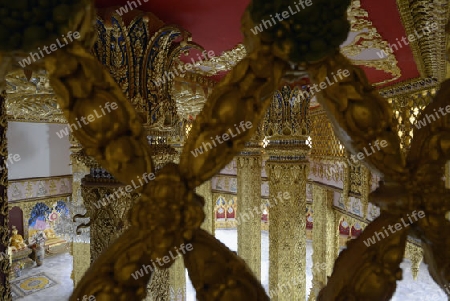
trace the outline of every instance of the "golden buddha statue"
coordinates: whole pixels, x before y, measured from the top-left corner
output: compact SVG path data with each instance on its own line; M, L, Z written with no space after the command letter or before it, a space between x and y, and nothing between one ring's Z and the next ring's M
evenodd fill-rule
M15 226L12 226L12 232L10 246L11 244L12 251L22 250L23 249L27 248L27 246L24 241L22 236L19 233L18 235L18 231Z
M44 230L44 233L47 238L47 239L58 238L55 232L52 228L48 228Z

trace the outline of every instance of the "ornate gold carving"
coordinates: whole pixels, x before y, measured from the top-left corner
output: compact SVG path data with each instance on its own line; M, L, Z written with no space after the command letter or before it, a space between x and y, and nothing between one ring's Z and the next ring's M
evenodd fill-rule
M186 300L186 281L185 266L182 257L178 257L175 261L169 270L169 281L170 286L167 290L171 296L166 300ZM153 281L151 281L151 285L154 285L154 288L150 287L150 291L161 292L165 287L161 287L161 282L159 285ZM159 270L159 272L164 272L168 270Z
M130 212L131 226L96 261L76 288L71 300L84 295L95 295L98 300L138 300L144 297L147 282L152 275L146 275L136 281L130 280L130 273L153 260L165 256L171 248L188 241L195 248L184 257L199 300L268 300L262 288L244 262L204 230L199 229L204 217L202 210L204 200L193 192L194 188L215 174L243 148L245 143L256 131L255 127L228 143L222 144L198 157L192 158L191 152L211 137L225 132L236 123L247 121L258 124L270 102L270 97L288 66L286 62L298 55L288 50L303 44L292 44L293 37L282 39L278 34L276 45L260 40L249 32L254 25L247 11L243 23L249 55L238 64L211 95L194 123L180 159L180 165L169 164L162 168L154 181L138 190L142 195ZM447 201L449 195L443 188L441 167L449 158L448 117L415 133L407 165L403 159L391 110L387 104L370 86L361 70L353 66L340 55L333 55L323 61L306 65L313 81L319 83L338 69L350 69L351 76L328 88L318 98L327 111L338 136L349 151L356 152L376 139L388 140L388 147L365 159L367 164L385 175L385 182L370 198L383 209L381 216L369 225L359 238L350 242L347 250L341 253L327 287L320 292L319 300L382 300L390 297L400 276L399 269L408 232L422 239L431 274L441 286L450 280L448 267L448 241L435 233L450 231L449 224L443 214L450 209ZM85 5L86 12L77 14L74 27L82 33L82 44L75 42L45 58L52 85L69 122L87 114L107 102L116 101L119 108L98 122L94 122L74 134L86 148L86 154L91 155L120 181L126 184L144 172L155 171L143 128L138 120L138 116L122 94L121 89L85 48L91 40L84 40L93 20L92 5ZM285 250L278 246L274 248L281 260L276 281L291 283L292 275L299 275L300 284L296 284L295 301L304 299L304 242L304 224L295 220L304 214L307 162L283 162L272 160L267 165L270 180L274 187L270 193L286 189L291 192L291 202L279 208L275 216L286 216L286 222L281 221L273 228L282 232L284 226L294 232L295 239L282 233L288 245ZM380 229L396 222L405 211L422 207L428 217L415 225L397 232L367 249L362 242ZM425 113L448 103L450 82L445 82L435 101L425 109ZM308 57L322 59L324 54L336 51L320 38L319 53L302 53ZM301 261L291 275L281 273L281 269L290 269L292 252ZM283 295L279 299L292 301L292 296ZM263 35L275 39L275 35ZM336 4L346 5L345 1Z
M189 33L175 26L162 26L163 23L152 14L134 10L135 14L134 18L126 25L122 17L109 11L102 12L103 16L98 18L97 27L99 38L94 46L94 54L102 64L108 68L111 74L136 110L139 116L144 122L146 128L162 132L171 131L178 121L176 106L171 94L174 75L173 71L179 55L191 48L199 48L191 42ZM153 23L159 24L158 30L154 32ZM181 42L174 42L178 38L182 38Z
M312 140L312 147L310 156L315 160L322 158L334 160L338 157L345 157L345 149L337 138L332 129L332 127L326 113L322 108L316 108L310 112L311 124L311 131L310 135Z
M240 220L237 226L238 238L238 255L245 260L257 279L261 279L261 202L261 169L262 163L260 155L253 156L238 156L236 160L237 164L238 201L239 203L236 218ZM254 208L257 208L256 213Z
M65 123L67 122L57 102L55 94L50 86L48 78L45 72L34 72L30 80L28 80L22 69L18 69L11 73L6 77L7 83L7 100L6 104L8 119L11 121L46 122L51 123Z
M0 237L0 253L6 253L8 250L10 236L9 229L9 217L7 189L8 185L8 171L5 160L0 160ZM1 157L7 157L8 153L7 144L7 138L6 134L8 125L6 113L6 108L5 104L6 100L6 93L4 89L5 87L3 83L0 83L1 94L0 95L0 141L1 139L0 154ZM10 267L11 269L9 258L8 256L0 256L0 300L11 301L11 289L9 281ZM0 70L0 76L3 80L4 75L3 70ZM4 64L3 58L0 55L0 63Z
M205 212L205 218L202 224L202 229L203 229L212 235L214 235L215 231L215 214L214 205L215 197L214 199L211 189L211 180L207 180L196 189L197 194L204 198L205 202L204 210Z
M432 90L438 88L438 83L437 79L433 78L417 78L411 80L405 81L379 90L380 95L386 98L399 96L418 92L417 93L421 92L425 90Z
M186 82L194 83L201 86L207 88L209 92L210 91L218 84L218 82L208 77L198 74L199 73L186 72L186 73L181 76L182 77L177 77L175 81L179 81Z
M368 12L361 8L360 0L353 0L349 8L347 13L351 26L351 32L358 32L351 43L342 47L341 52L350 59L351 62L356 65L361 65L374 68L391 74L392 78L373 84L376 85L382 85L396 80L401 77L401 71L398 66L398 62L393 53L390 53L388 44L382 37L369 19ZM351 58L359 54L365 49L378 49L386 51L385 57L381 59L367 60L361 60L353 59Z
M118 189L102 187L90 187L82 186L82 197L87 210L87 214L90 218L90 230L91 262L95 261L103 251L107 249L113 241L123 233L130 223L127 217L130 209L135 201L138 197L138 193L132 193L129 195L125 195L118 198L114 198L110 201L104 197L113 195ZM106 205L98 201L103 200ZM118 191L115 195L121 195Z
M211 91L207 88L195 83L187 82L179 80L174 80L172 94L176 102L177 109L179 117L183 119L188 119L193 117L199 114Z
M130 273L153 260L165 256L170 248L187 241L193 243L194 251L185 254L185 263L189 270L200 300L222 299L230 300L230 292L237 291L243 298L267 300L261 285L254 280L243 262L204 231L198 229L204 217L201 208L203 200L190 190L206 180L222 168L241 148L244 140L250 138L254 130L248 131L234 140L232 149L225 143L196 158L192 158L190 151L201 145L205 137L225 132L230 126L243 120L257 123L269 102L261 102L277 86L286 65L263 47L254 51L250 56L239 63L211 96L194 124L180 160L180 166L169 164L162 169L155 180L137 192L144 192L130 213L132 225L109 249L98 258L74 292L73 301L79 296L94 294L98 299L113 298L141 298L145 296L145 285L151 275L146 275L135 282L130 279ZM108 101L117 101L119 109L101 119L102 137L92 139L98 125L94 122L74 133L77 138L85 147L87 155L91 155L125 185L146 171L153 171L150 155L142 129L131 106L121 94L120 89L111 78L86 51L74 43L71 47L64 48L47 58L46 63L52 84L58 94L62 96L61 106L71 121L87 113L81 110L85 105L96 107ZM197 270L207 262L209 268L213 270L215 265L220 266L220 270L206 274ZM178 216L177 222L164 220L165 214ZM239 109L236 103L254 108L258 112ZM238 79L250 78L249 85L240 85ZM83 89L72 86L70 82L83 82ZM230 88L241 96L237 98L228 93ZM223 113L223 109L237 111L231 115ZM224 274L223 268L225 259L229 267ZM234 284L227 279L243 279ZM216 277L218 272L227 277ZM78 71L80 67L84 69L83 75ZM219 113L218 119L209 119ZM55 68L63 63L65 67ZM137 237L131 233L141 233ZM115 155L121 153L120 158ZM259 88L255 90L256 83Z
M419 31L432 22L436 22L439 26L430 34L424 35L410 43L413 54L420 73L421 77L430 77L435 78L441 83L446 77L446 39L445 26L448 21L450 7L446 1L431 2L424 0L397 0L397 4L402 21L407 35L414 34L415 30Z
M311 123L308 112L311 97L309 94L306 98L301 92L307 92L299 87L296 87L292 89L288 86L284 86L275 92L269 108L263 121L263 133L267 136L271 136L273 140L279 137L285 137L282 139L287 139L291 140L304 138L310 131ZM291 145L288 145L285 150L291 149Z
M413 277L414 280L417 280L418 275L420 267L420 265L423 259L423 251L421 247L413 243L408 242L406 245L405 253L404 257L409 259L411 262L411 270Z
M394 112L394 116L398 122L398 133L400 137L401 148L404 154L407 155L413 138L413 131L415 128L414 124L418 123L419 119L418 118L421 114L426 106L432 102L433 98L436 94L436 88L425 90L418 92L386 99L392 105Z
M71 279L73 280L75 287L80 281L85 273L89 268L91 264L90 257L90 244L88 243L77 242L73 242L71 247L70 252L73 257L73 267L71 275Z
M402 76L401 69L397 66L398 62L393 55L389 53L387 57L381 61L377 60L350 60L355 65L360 65L373 68L384 71L391 74L392 78L379 82L373 83L374 86L378 86L388 84L386 83L392 82L398 79Z
M159 300L163 301L170 300L170 273L169 269L157 269L152 276L151 282L147 285L147 293L148 291L147 297L143 300L148 301ZM171 268L175 268L173 264ZM176 260L180 262L180 259ZM184 273L184 267L183 270Z
M271 300L278 301L304 300L306 293L305 271L306 267L306 243L305 228L306 224L303 218L306 210L306 180L308 168L308 164L303 161L291 162L267 161L265 166L269 181L271 199L277 197L281 193L289 193L289 199L283 201L272 207L270 213L269 236L269 242L270 246L269 253L270 258L269 277L269 290L276 293L275 295L271 294ZM289 289L280 289L283 285ZM302 217L301 223L297 220Z
M313 65L309 67L311 78L313 82L318 83L325 81L326 77L331 75L331 71L337 71L336 67L350 71L350 76L344 78L336 84L329 87L318 95L318 99L324 109L328 111L328 116L332 124L338 122L343 125L342 132L334 132L348 150L360 150L377 140L386 140L388 144L387 148L382 148L371 156L365 157L365 163L370 165L373 170L380 170L388 177L394 177L397 179L404 176L404 160L401 155L396 150L400 148L398 143L399 139L396 133L386 129L396 129L396 124L392 116L392 110L384 99L380 97L368 83L363 71L356 67L351 65L347 59L340 55L337 55L329 59L319 67L318 65ZM370 112L376 115L370 119L357 118L366 112ZM362 102L363 95L371 98L374 101L366 102ZM363 88L367 89L365 93L359 92L358 88ZM353 140L350 137L359 137Z
M312 207L314 213L313 240L313 284L308 300L315 300L320 290L326 285L328 278L332 273L334 262L338 255L335 245L340 242L336 240L336 229L335 214L332 208L333 204L333 192L320 187L316 185L311 185L313 188L313 199L314 199ZM316 267L323 267L325 265L325 269Z
M329 157L322 157L324 158L312 160L310 167L312 174L316 177L321 179L326 182L330 181L339 182L345 183L346 175L349 169L349 165L346 160L343 160L339 158L334 159ZM339 183L335 186L341 188Z
M436 233L447 230L450 226L444 215L450 209L447 200L450 195L441 179L443 175L443 166L450 157L447 143L449 116L444 116L426 126L414 131L414 137L406 160L400 148L400 142L397 135L397 125L387 101L383 99L368 85L367 80L362 71L352 66L343 56L338 55L328 58L323 64L308 67L313 82L320 83L337 68L350 70L351 75L318 95L318 100L327 111L337 134L345 146L354 153L359 151L376 140L387 140L388 146L363 159L365 164L385 175L378 189L370 195L371 201L381 207L381 215L366 228L362 235L348 244L348 249L341 253L335 264L335 268L326 288L321 291L318 300L385 300L391 297L395 289L395 281L400 278L399 265L402 260L408 233L422 240L426 260L433 278L443 287L450 279L450 274L445 270L448 246L448 240L440 238ZM385 227L397 223L409 212L424 210L425 217L410 225L367 247L363 242ZM433 114L439 107L445 107L448 103L450 87L450 81L445 81L432 103L427 106L418 118L422 118L427 114ZM344 267L348 267L351 261L353 268L344 272Z
M290 195L288 199L278 203L270 208L269 239L270 249L269 288L271 300L304 300L306 292L305 282L306 254L306 222L297 220L305 215L306 205L306 180L309 164L305 159L311 148L305 144L310 132L311 124L308 113L310 97L301 96L302 89L285 86L274 93L271 104L263 121L261 133L267 136L268 144L265 148L265 153L268 159L264 164L269 181L270 199L274 199L286 193ZM255 176L260 177L259 173L254 171ZM240 202L244 201L240 197ZM244 187L240 187L239 191Z
M356 164L349 164L349 174L350 172L349 179L350 179L349 184L349 192L359 196L361 200L362 204L361 213L364 218L366 218L369 199L369 195L370 191L369 187L370 183L370 171L362 164L359 162ZM345 202L348 209L348 198Z
M87 157L81 150L81 146L74 136L70 134L71 148L71 162L73 175L72 188L72 196L71 200L73 207L78 209L74 212L70 212L72 216L79 214L85 215L86 211L82 195L82 191L81 182L83 177L87 174L89 174L89 168L84 163ZM71 276L75 288L88 269L91 263L90 245L89 241L83 241L73 240L72 244L71 253L73 257L73 268ZM75 227L69 227L75 231L71 235L76 236ZM84 232L84 236L90 237L90 234Z
M222 52L220 56L215 56L207 60L198 63L194 65L194 69L195 73L208 76L211 76L221 72L229 71L247 55L247 52L243 44L238 44L237 46L230 50Z

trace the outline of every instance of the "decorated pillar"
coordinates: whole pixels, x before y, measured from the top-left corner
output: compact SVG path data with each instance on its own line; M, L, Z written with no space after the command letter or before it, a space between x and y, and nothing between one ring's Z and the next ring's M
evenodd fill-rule
M186 301L186 277L184 261L182 257L178 257L171 266L168 270L169 286L169 296L171 301ZM175 151L172 161L174 163L179 164L180 156L184 142L188 134L189 130L186 131L186 122L184 121L178 125L180 125L179 132L179 139L173 142L171 141L169 142L171 146ZM205 199L205 213L207 209L207 199L208 191L211 192L210 185L208 190L208 180L200 187L204 187L204 191L202 195ZM199 193L199 186L197 189L197 193ZM205 217L205 220L204 225L206 221Z
M335 248L336 241L335 219L335 215L332 208L334 192L321 187L317 185L313 185L313 210L314 214L313 237L313 253L312 257L313 261L312 272L313 277L312 284L312 288L309 297L310 301L316 300L319 292L326 284L327 280L327 276L330 276L332 272L335 259L338 255ZM338 239L336 243L340 243Z
M156 174L147 173L138 178L129 185L125 186L119 182L107 171L103 168L92 158L87 163L91 172L82 179L82 194L87 210L87 214L90 218L90 226L91 242L90 246L91 262L94 262L100 255L106 249L130 226L128 215L129 210L141 195L134 190L146 185L158 175ZM184 297L184 286L171 285L170 269L174 266L169 269L160 269L156 267L147 288L148 293L145 301L152 301L157 300L163 301L176 300L175 297L179 297L180 286ZM175 150L169 146L155 143L154 137L149 136L150 147L155 155L153 158L155 165L161 167L168 162L173 161L176 154ZM174 265L176 267L180 265L180 261L183 266L177 268L177 277L184 279L184 266L182 260L177 259ZM171 291L175 292L171 299ZM180 281L174 283L183 283L182 279ZM130 280L132 276L130 273Z
M8 172L5 160L0 160L0 300L11 301L11 289L9 281L9 275L11 266L10 262L8 249L10 237L10 234L8 228L9 216L7 191L8 179ZM1 90L0 99L0 156L5 159L8 156L7 141L6 133L8 124L7 120L5 103L6 99L6 93L4 89L5 88L3 80L0 86Z
M271 207L271 211L269 228L270 262L269 271L270 283L269 287L271 300L285 301L292 300L304 300L306 292L306 282L305 278L306 268L306 230L304 216L306 209L306 183L308 168L308 162L305 160L300 160L296 162L285 162L273 159L266 162L266 169L269 179L270 199L277 199L284 198L276 206ZM271 252L273 247L276 252ZM275 223L271 222L276 219Z
M169 76L162 84L159 79L165 78L167 73L175 69L179 55L198 46L190 41L190 33L173 25L166 25L152 14L147 12L141 12L123 19L111 10L97 10L99 30L105 34L100 35L93 49L94 54L109 70L114 79L120 86L143 122L147 137L152 149L156 172L168 162L173 162L174 149L169 144L182 144L182 140L176 139L180 134L178 125L183 112L177 111L177 105L173 96L172 89L174 85L174 78ZM175 298L185 300L185 272L183 260L177 259L169 269L161 270L157 269L148 286L147 300L171 300L169 290ZM114 193L122 187L109 187L101 193ZM126 60L128 64L127 72L117 72ZM111 238L102 237L101 240L110 240ZM118 25L112 28L110 24ZM125 203L131 201L127 199Z
M208 231L210 234L214 235L215 229L214 203L213 196L212 198L212 193L211 180L208 180L202 184L198 187L196 189L197 194L198 194L203 197L205 201L204 210L205 214L205 218L201 226L204 230Z
M361 204L362 204L361 212L363 217L366 217L368 213L368 208L370 189L370 177L371 179L369 168L365 167L360 161L354 164L350 164L349 168L349 172L348 187L348 192L343 191L343 195L347 195L346 208L349 208L349 201L348 194L349 192L355 194L360 195Z
M306 204L306 184L309 166L307 156L311 148L306 144L309 132L309 117L308 112L310 99L302 97L300 88L285 87L275 92L272 103L264 120L264 130L268 143L266 147L267 160L265 166L269 180L270 200L279 200L275 205L271 204L269 222L269 241L270 248L269 255L270 259L269 274L269 296L271 300L280 301L305 300L306 290L306 224L305 220Z
M72 189L72 196L71 203L68 207L72 209L71 215L72 217L76 215L85 213L85 205L83 199L81 185L81 181L84 176L89 173L89 169L85 164L86 160L88 159L83 152L81 146L74 136L70 134L71 150L71 157L70 155L73 176ZM71 276L75 286L76 286L90 266L91 262L89 231L84 231L83 235L86 239L76 239L76 227L69 227L68 237L72 243L71 251L70 252L73 257L73 268Z
M257 131L255 136L250 142L246 143L246 147L237 158L237 162L238 208L237 213L238 251L238 255L245 260L247 264L259 280L261 279L261 219L262 215L261 204L261 168L262 164L261 151L261 131Z

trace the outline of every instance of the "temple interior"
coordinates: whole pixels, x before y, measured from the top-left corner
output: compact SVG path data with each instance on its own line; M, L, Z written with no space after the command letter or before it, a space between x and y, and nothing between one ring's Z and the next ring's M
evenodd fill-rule
M450 300L450 131L450 54L448 50L450 6L446 0L272 0L187 1L167 0L16 0L0 1L0 141L0 301L82 301L196 301L298 301Z

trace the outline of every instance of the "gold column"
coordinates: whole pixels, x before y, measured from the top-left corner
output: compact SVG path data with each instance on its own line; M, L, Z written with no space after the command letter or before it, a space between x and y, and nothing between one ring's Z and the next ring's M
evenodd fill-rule
M269 272L269 297L274 301L305 300L306 292L306 223L305 219L306 205L306 186L309 163L306 156L310 154L310 147L306 144L310 130L309 110L303 108L309 108L310 98L305 98L300 87L284 86L275 92L269 108L263 121L263 131L266 136L265 140L265 157L267 158L265 166L266 172L269 179L270 200L269 231L269 243L270 247L269 254L270 261ZM291 73L294 77L298 75Z
M317 185L313 185L313 210L314 214L313 237L313 263L312 272L313 278L311 291L309 295L309 301L316 300L316 299L320 290L327 284L327 276L331 275L333 268L334 262L338 254L336 253L335 244L336 244L335 215L332 208L333 202L333 191L328 190Z
M238 238L238 255L245 260L247 264L259 280L261 279L261 189L261 170L262 160L259 152L250 152L250 155L242 155L237 157L237 173L238 195L238 201L237 220L240 222L237 224Z
M9 281L10 265L9 256L4 256L3 254L9 253L8 250L10 235L8 227L9 220L8 199L7 195L8 175L8 171L6 166L6 162L3 158L0 162L0 300L11 301L11 289ZM8 157L7 140L6 134L8 125L6 114L6 109L5 105L6 99L6 94L3 83L0 85L2 90L0 97L0 117L1 121L0 128L0 139L1 137L0 155L4 158Z
M334 211L334 231L333 231L335 239L334 242L334 250L335 258L337 258L339 254L340 250L340 235L339 226L341 221L341 217L342 217L338 211Z
M182 257L178 257L173 264L168 270L160 271L157 273L168 271L169 287L169 300L179 300L186 301L186 277L184 261ZM211 194L211 190L210 181L206 181L201 187L203 188L201 195L205 197L205 206L204 208L205 212L208 212L208 198L207 200L208 192ZM181 147L182 143L178 147L172 145L175 149L177 153L174 158L173 162L179 164L179 155L181 152ZM149 285L155 285L154 281ZM201 188L197 187L197 192ZM206 218L203 224L203 226L206 222Z
M84 176L89 173L89 168L84 164L85 160L80 156L84 155L80 152L82 148L78 141L74 137L73 135L70 135L71 149L71 157L70 155L73 176L72 189L72 195L71 202L76 206L84 206L83 196L81 190L81 181ZM89 242L78 242L74 240L72 242L72 246L70 252L73 257L73 268L71 278L76 286L90 266L91 265L90 244Z
M147 296L143 301L167 301L171 300L169 295L170 287L170 269L156 269L152 277L150 282L147 287ZM176 261L180 261L179 257ZM184 274L184 268L183 271Z
M96 261L100 254L112 244L125 230L129 226L128 213L134 201L138 198L139 194L134 192L122 196L119 190L111 184L111 187L106 186L92 186L95 184L87 182L85 177L83 181L82 191L82 195L85 202L88 214L90 218L90 246L91 262Z
M269 180L270 200L279 200L276 206L271 205L271 211L269 227L270 262L269 271L270 282L269 287L271 300L280 301L305 300L306 288L306 282L305 278L306 272L306 226L304 218L306 209L306 182L308 171L308 161L304 160L285 162L273 158L266 162L266 169ZM280 196L286 195L290 197L280 200Z
M185 266L182 257L178 257L174 262L172 266L167 270L169 270L170 296L170 300L179 300L186 301L186 281ZM180 300L179 296L182 296Z
M343 168L344 175L343 178L343 187L341 195L342 196L342 200L345 205L345 208L348 209L350 204L349 193L351 189L350 185L351 181L352 173L352 165L346 164L345 164ZM348 154L347 153L347 158L349 158Z
M212 193L211 180L208 180L196 188L196 193L203 197L205 201L204 210L205 214L205 218L201 226L201 228L205 230L212 235L214 235L215 229L214 203L213 196L212 198Z
M271 206L269 210L269 273L269 294L270 300L277 301L278 299L277 295L278 275L278 243L279 221L281 220L280 215L279 206ZM268 167L266 162L265 170L268 175ZM272 194L272 186L269 186L270 194Z
M130 226L128 217L128 213L134 202L139 198L139 194L135 192L124 194L123 185L111 183L110 184L90 183L85 176L83 183L82 191L88 213L91 219L90 230L91 228L91 243L90 248L91 262L94 262L100 255L105 250ZM147 288L147 297L143 300L148 301L170 301L169 293L170 289L169 278L169 269L156 269ZM106 205L102 205L98 200L103 200ZM120 197L113 198L110 196L115 195Z

